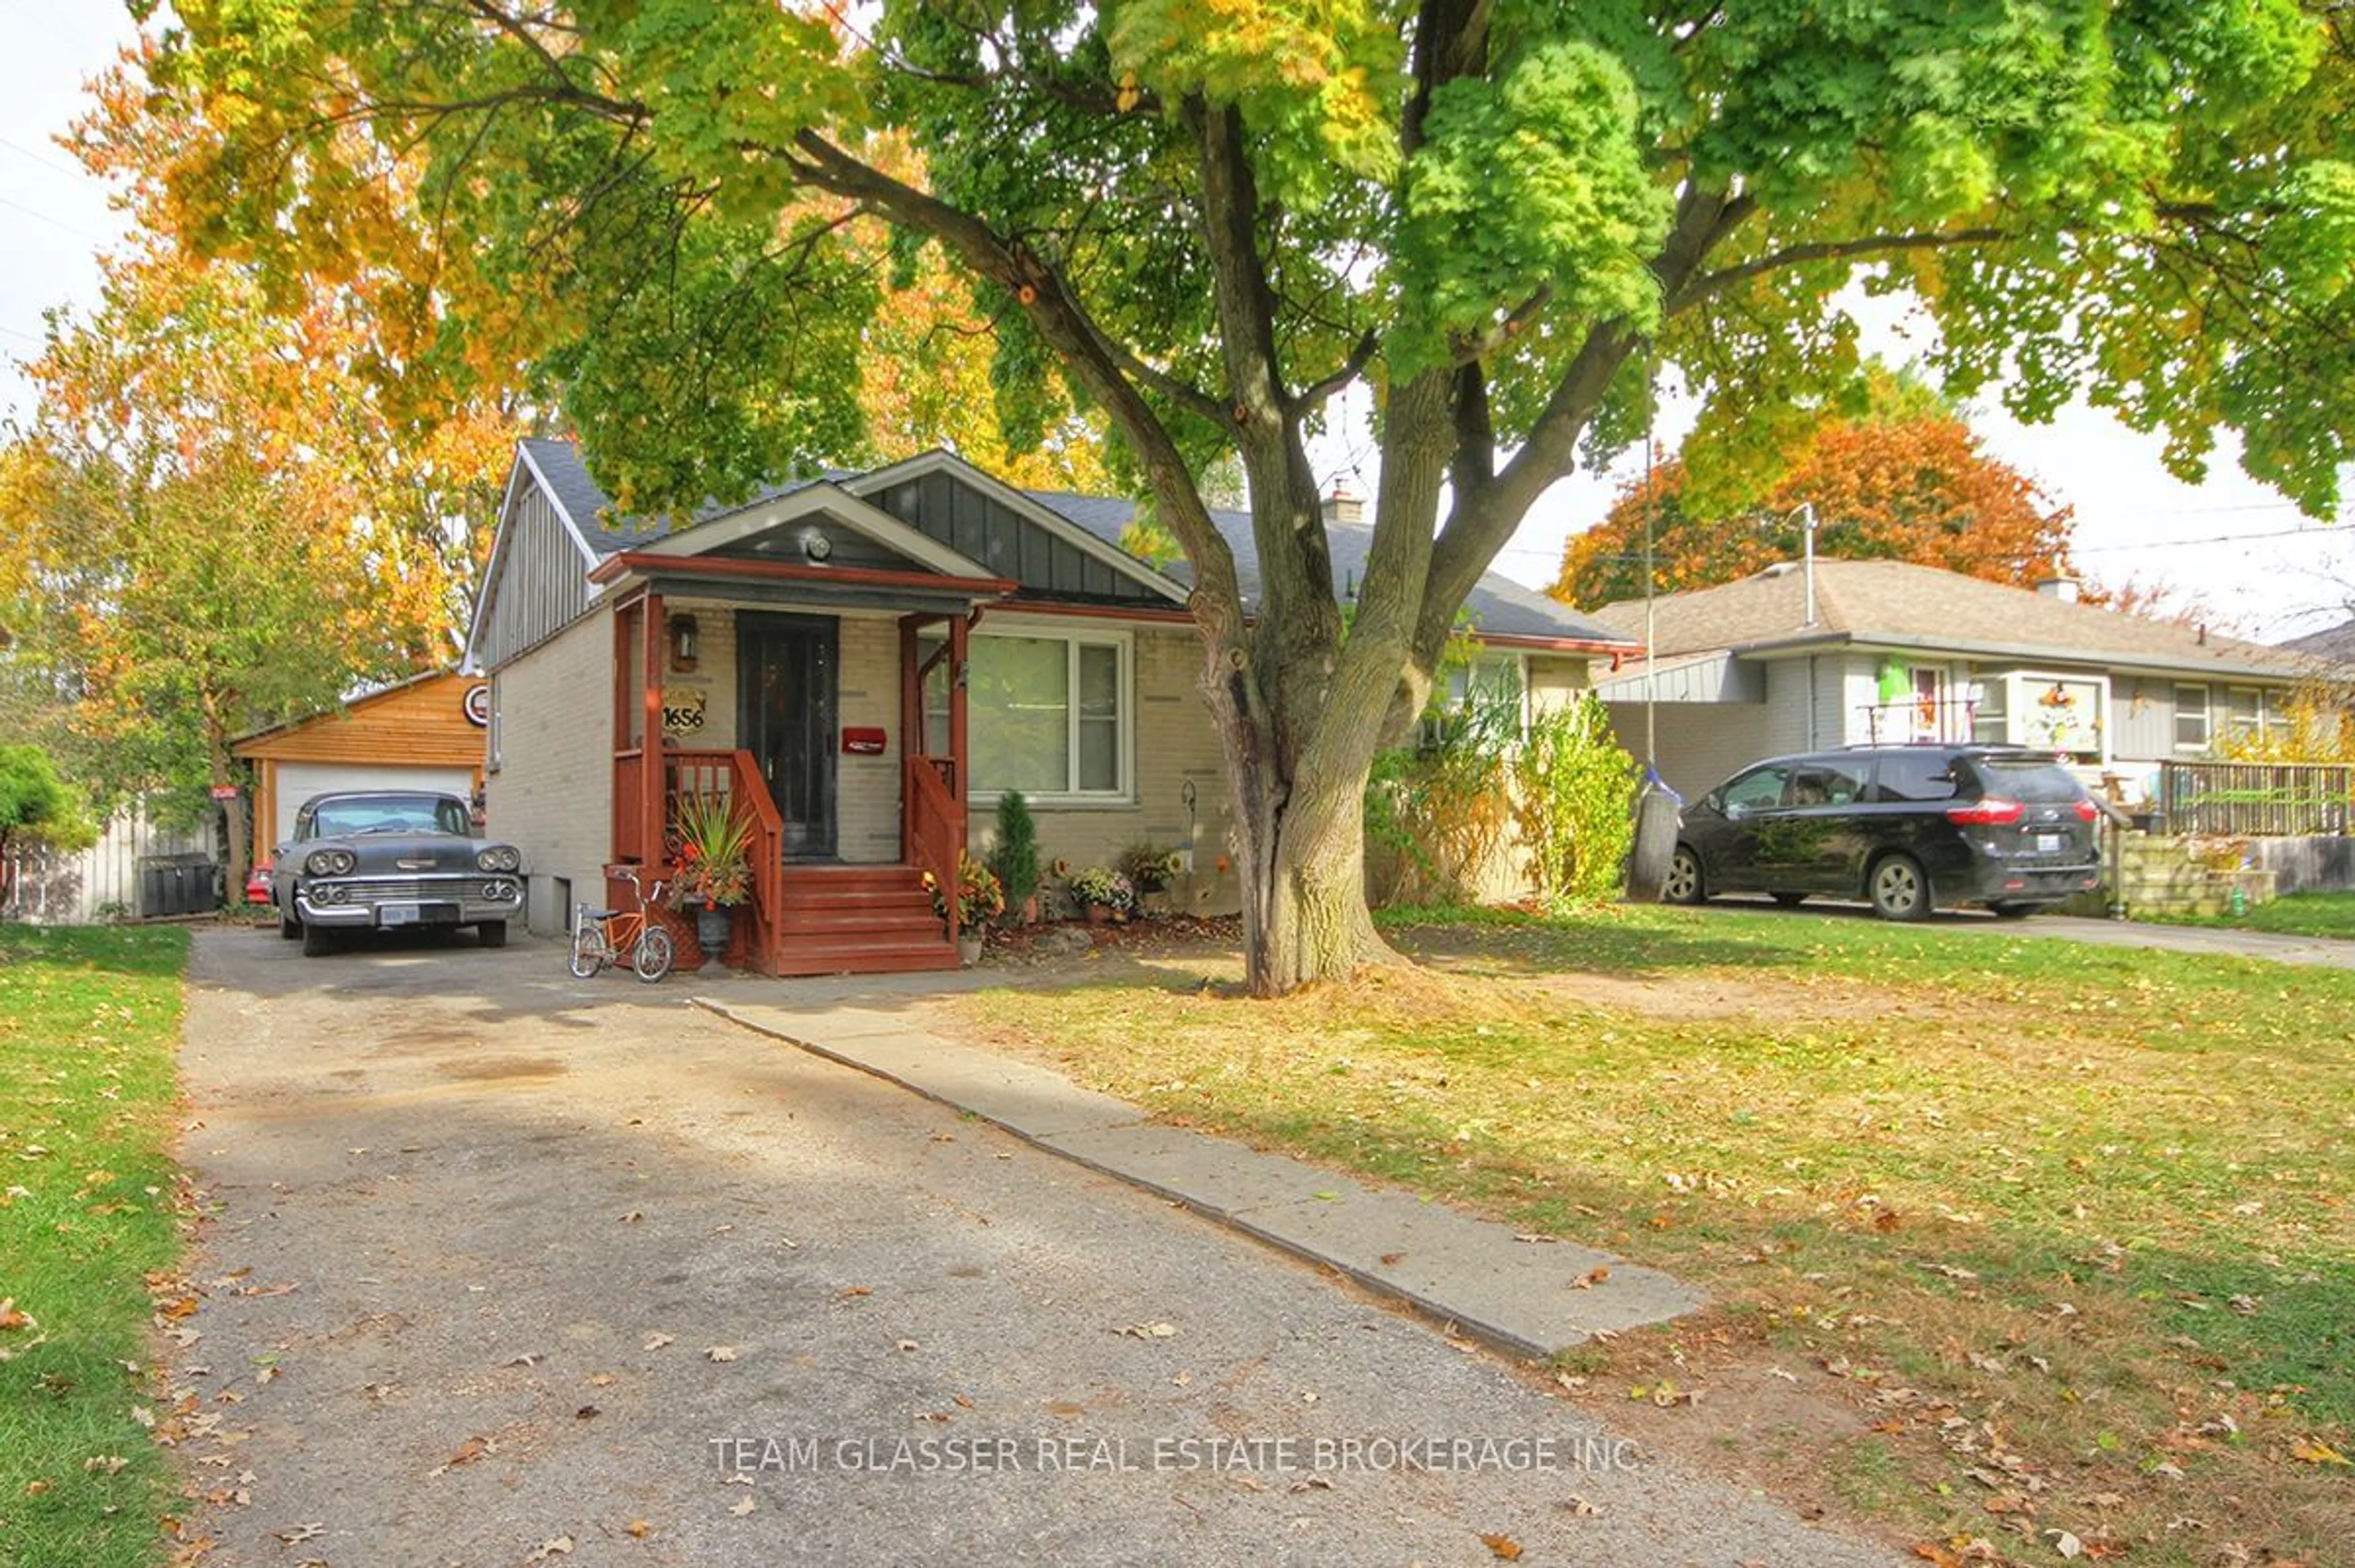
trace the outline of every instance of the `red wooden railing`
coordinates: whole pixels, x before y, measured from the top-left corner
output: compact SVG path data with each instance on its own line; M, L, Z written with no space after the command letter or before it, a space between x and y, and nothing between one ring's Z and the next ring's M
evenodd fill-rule
M645 864L649 859L645 843L644 773L642 750L634 747L617 751L613 757L613 859L617 862Z
M953 787L954 765L950 759L911 754L904 759L903 779L906 848L912 864L932 874L943 894L950 936L955 938L957 932L957 875L960 854L965 841L964 812Z
M750 752L741 750L666 750L664 754L666 769L666 822L676 820L672 804L684 795L717 795L730 800L752 822L752 836L746 852L754 876L749 930L745 931L746 951L753 968L767 971L773 966L781 926L783 891L783 837L781 816ZM666 864L676 859L666 843L660 859Z

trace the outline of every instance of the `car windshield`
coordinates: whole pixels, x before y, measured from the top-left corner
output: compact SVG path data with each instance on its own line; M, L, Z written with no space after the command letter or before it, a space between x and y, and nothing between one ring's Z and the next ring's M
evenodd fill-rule
M464 837L469 833L468 813L464 804L449 796L421 795L378 795L322 802L315 812L313 837L327 837L384 833L441 833Z
M2032 756L2005 757L1981 756L1971 759L1983 782L1985 795L2032 804L2073 802L2084 793L2071 773L2046 758Z

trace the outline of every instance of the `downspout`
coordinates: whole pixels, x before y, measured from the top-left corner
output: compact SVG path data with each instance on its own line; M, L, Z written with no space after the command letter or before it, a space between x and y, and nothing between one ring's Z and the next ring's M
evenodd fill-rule
M1819 749L1818 695L1819 666L1820 656L1812 654L1808 657L1806 750L1813 751Z

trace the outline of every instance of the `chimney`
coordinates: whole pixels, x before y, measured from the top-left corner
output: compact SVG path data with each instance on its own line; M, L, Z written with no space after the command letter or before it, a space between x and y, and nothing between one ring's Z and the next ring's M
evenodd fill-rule
M1323 518L1327 523L1352 526L1361 525L1363 520L1363 501L1349 487L1346 480L1337 480L1330 495L1323 501L1321 508Z
M2054 576L2040 580L2034 585L2036 593L2065 603L2078 603L2080 595L2080 585L2074 578Z

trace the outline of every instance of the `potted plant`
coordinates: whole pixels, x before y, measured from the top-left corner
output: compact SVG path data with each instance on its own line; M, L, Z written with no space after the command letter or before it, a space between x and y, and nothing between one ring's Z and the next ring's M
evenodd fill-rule
M707 956L718 956L728 945L734 906L751 895L752 874L748 854L751 838L751 824L735 810L731 797L715 793L679 795L673 811L677 853L670 896L674 908L696 914L698 944Z
M1140 841L1124 848L1118 859L1118 869L1127 876L1136 892L1140 906L1150 902L1167 891L1180 872L1181 858L1179 851L1146 841Z
M955 899L957 936L962 962L968 965L979 962L984 944L984 923L1002 913L1007 904L999 878L988 868L960 850ZM948 896L929 870L922 878L935 913L946 923L949 910Z
M996 837L988 856L988 865L1001 884L1007 907L1019 912L1020 922L1027 924L1036 919L1036 895L1040 877L1035 822L1020 792L1009 790L1001 795L997 806Z
M1101 924L1109 920L1124 920L1136 905L1136 895L1134 884L1126 875L1104 866L1090 866L1073 874L1070 880L1071 894L1083 908L1090 924Z

